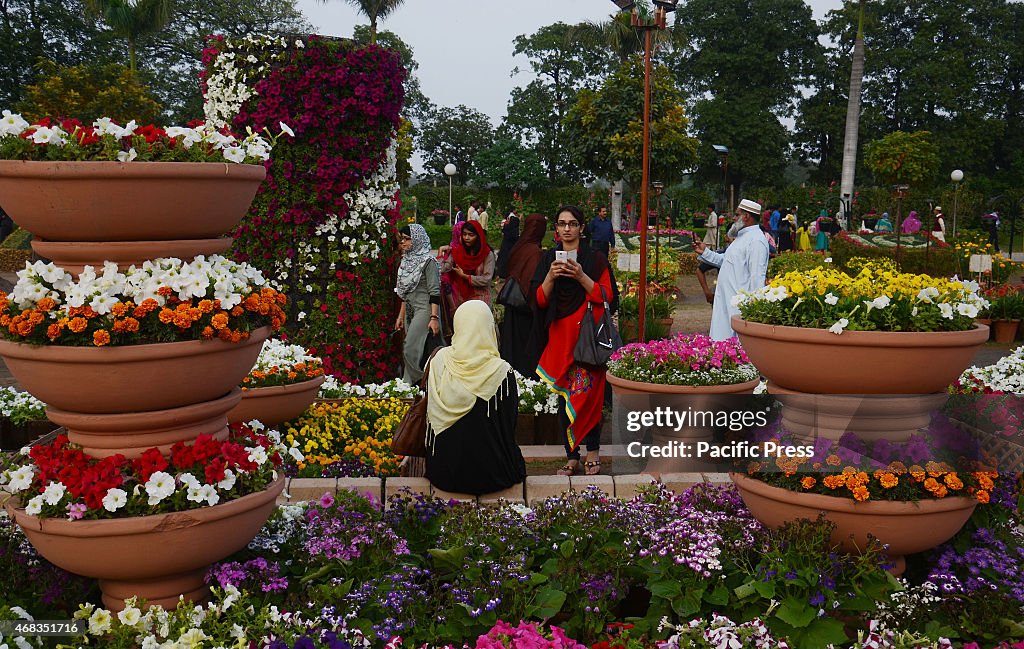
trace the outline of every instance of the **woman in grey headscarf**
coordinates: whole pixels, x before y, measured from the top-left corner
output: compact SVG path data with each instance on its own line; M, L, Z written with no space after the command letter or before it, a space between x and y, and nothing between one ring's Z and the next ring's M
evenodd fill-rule
M429 237L422 225L412 224L399 229L399 240L402 258L395 290L402 302L395 326L395 331L405 329L406 333L403 351L404 359L404 381L413 384L418 383L423 373L423 353L428 331L436 335L440 333L440 278L438 265L432 253Z

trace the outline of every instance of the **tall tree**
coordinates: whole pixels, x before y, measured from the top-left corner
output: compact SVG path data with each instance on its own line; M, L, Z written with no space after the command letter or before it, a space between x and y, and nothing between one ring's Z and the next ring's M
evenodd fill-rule
M85 0L87 9L90 14L103 20L117 36L126 40L129 56L129 68L133 74L137 69L137 48L139 39L146 35L160 31L170 22L174 12L175 0Z
M490 148L477 153L474 157L474 183L481 186L493 185L504 189L521 190L531 190L543 187L547 181L540 157L537 152L524 146L516 140L505 137L499 137Z
M623 177L633 183L641 181L644 88L643 59L637 56L626 63L596 91L583 88L566 118L566 138L573 152L593 174L607 178ZM676 181L696 160L697 140L689 136L684 97L669 71L663 65L653 68L651 77L650 152L652 178L668 183Z
M854 184L857 159L862 85L863 81L865 56L864 47L864 0L860 0L857 35L854 43L843 146L843 158L840 194L842 200L854 197ZM841 200L841 218L846 228L851 227L849 209L850 201Z
M534 77L526 86L513 89L502 131L538 153L542 159L550 181L578 180L579 172L567 152L562 123L580 88L597 84L595 73L604 68L606 58L601 51L579 47L572 37L573 27L562 23L556 23L542 28L533 34L517 36L514 42L514 55L527 55ZM513 71L513 76L519 72L518 68Z
M794 138L798 158L805 168L810 168L810 179L813 183L826 185L841 177L844 121L847 105L849 79L843 75L850 69L850 56L836 48L827 51L823 48L815 64L816 70L812 77L809 93L799 99Z
M730 149L730 176L736 170L736 180L761 184L781 184L788 154L788 137L780 119L792 117L800 88L809 84L819 46L817 40L819 32L810 7L802 0L691 0L680 5L675 13L674 42L675 52L667 61L683 88L695 99L694 128L707 144L722 144ZM720 180L718 158L709 146L701 148L698 176L708 183ZM768 138L763 142L754 142L749 138L762 131Z
M379 20L385 18L404 4L405 0L344 0L349 4L353 6L360 12L367 17L370 23L370 43L375 43L377 39L378 25ZM318 0L324 4L328 0Z
M443 107L431 111L424 120L417 143L422 155L426 172L436 178L445 178L444 167L449 163L455 164L457 170L456 180L463 185L478 173L473 159L477 154L490 148L494 141L494 129L487 116L475 109L462 105L453 108Z

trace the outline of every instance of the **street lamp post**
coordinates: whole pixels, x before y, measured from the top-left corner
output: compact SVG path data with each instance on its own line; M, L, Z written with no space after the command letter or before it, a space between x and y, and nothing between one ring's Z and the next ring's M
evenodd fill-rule
M957 219L958 195L960 184L964 177L964 174L962 170L957 169L951 172L950 177L954 185L954 203L953 222L952 235L954 239L957 234Z
M449 221L450 227L453 226L453 221L454 217L453 212L452 189L452 182L453 176L457 173L457 169L455 165L451 163L445 164L444 170L449 179Z
M848 216L852 214L852 199L849 193L844 193L840 199L840 201L843 213L846 217L846 229L851 231L853 230L852 223L852 219Z
M647 279L647 248L649 192L651 80L652 31L667 28L667 13L673 11L679 0L653 0L655 6L654 21L649 23L642 19L637 11L636 2L632 0L612 0L621 11L632 11L632 27L643 31L645 36L643 134L640 220L638 226L640 233L640 277L638 301L638 340L645 343L645 326Z
M712 145L712 147L719 156L722 162L723 168L723 190L721 206L723 206L723 212L725 211L724 206L728 204L728 214L732 216L734 209L729 199L728 180L729 152L728 146L722 145ZM715 241L719 241L717 234ZM720 224L722 219L718 219Z

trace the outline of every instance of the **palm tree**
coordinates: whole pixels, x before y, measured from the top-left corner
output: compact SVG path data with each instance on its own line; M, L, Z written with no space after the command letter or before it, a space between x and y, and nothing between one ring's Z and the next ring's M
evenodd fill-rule
M139 38L144 35L161 31L170 21L174 12L175 0L86 0L85 4L87 12L103 20L116 35L127 40L129 52L129 67L132 73L136 72L137 66L136 45Z
M405 0L346 0L349 4L353 6L367 17L370 22L370 43L376 43L377 28L378 20L386 17L404 4ZM327 0L319 0L319 2L326 4Z
M840 197L853 197L859 132L859 123L862 85L864 72L864 0L860 0L860 9L858 29L854 45L845 132ZM847 228L851 228L850 217L844 202L843 209Z

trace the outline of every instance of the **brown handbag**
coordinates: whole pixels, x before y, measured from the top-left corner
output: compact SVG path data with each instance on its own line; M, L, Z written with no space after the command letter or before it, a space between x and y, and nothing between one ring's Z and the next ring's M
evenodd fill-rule
M427 385L431 360L441 347L437 347L431 353L424 367L424 373L420 382L420 387L423 393L410 407L396 428L391 446L392 450L396 455L418 457L426 457L427 405Z

